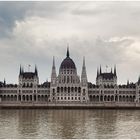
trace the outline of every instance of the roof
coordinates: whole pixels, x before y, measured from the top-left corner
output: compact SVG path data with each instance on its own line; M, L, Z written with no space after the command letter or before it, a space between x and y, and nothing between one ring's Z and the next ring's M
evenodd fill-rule
M66 57L62 62L60 66L60 69L67 69L65 68L70 69L68 68L76 69L75 63L73 61L70 57Z
M98 76L100 76L104 79L113 79L115 76L115 74L111 73L102 73Z
M23 78L34 78L35 75L37 75L33 72L25 72L23 73L22 74Z

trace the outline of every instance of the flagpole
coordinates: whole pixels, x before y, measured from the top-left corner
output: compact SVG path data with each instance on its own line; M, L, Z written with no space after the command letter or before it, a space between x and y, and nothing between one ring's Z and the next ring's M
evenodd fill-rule
M29 63L28 68L28 72L30 72L30 67L31 65Z

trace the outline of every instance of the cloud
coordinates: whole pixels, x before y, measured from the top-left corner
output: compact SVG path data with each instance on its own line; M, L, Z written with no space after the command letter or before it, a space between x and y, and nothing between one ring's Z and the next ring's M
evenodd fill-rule
M82 58L84 55L86 58L87 73L90 81L95 82L96 72L97 67L101 64L105 71L105 65L112 67L116 64L117 65L118 79L119 83L125 82L128 78L135 82L139 74L140 65L138 61L140 58L139 54L140 52L139 46L140 42L139 38L140 34L138 30L140 7L137 2L67 2L0 2L0 53L1 51L0 60L1 67L0 74L0 79L6 78L10 82L16 81L19 70L19 66L20 64L24 65L26 70L29 63L32 64L32 70L36 63L38 66L41 83L51 76L52 55L56 57L56 62L57 72L59 71L59 67L66 54L66 47L68 42L70 46L70 55L76 63L79 75L81 74Z

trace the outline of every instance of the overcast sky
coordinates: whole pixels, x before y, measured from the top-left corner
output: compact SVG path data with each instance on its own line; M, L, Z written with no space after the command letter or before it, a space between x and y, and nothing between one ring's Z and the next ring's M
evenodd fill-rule
M0 79L2 82L5 76L7 83L18 83L19 66L22 64L27 72L28 70L28 65L31 64L31 70L34 70L34 65L37 65L39 73L40 83L43 83L46 79L50 79L52 63L52 57L55 56L57 75L62 61L66 56L66 47L69 42L70 56L74 61L77 67L78 75L81 75L82 61L83 56L85 56L88 81L95 83L97 67L101 64L104 71L110 71L110 68L116 64L117 67L118 83L125 84L128 79L132 82L136 82L140 74L140 2L0 2ZM106 70L106 64L108 67Z

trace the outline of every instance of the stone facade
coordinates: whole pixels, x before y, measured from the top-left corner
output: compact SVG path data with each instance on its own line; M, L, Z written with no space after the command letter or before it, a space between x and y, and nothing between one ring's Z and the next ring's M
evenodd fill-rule
M6 82L0 82L0 104L17 104L15 103L22 104L60 104L64 103L71 104L92 104L97 103L95 104L102 103L119 103L128 104L139 103L140 99L140 77L137 83L131 83L127 82L127 84L123 85L117 85L117 77L116 66L114 67L114 71L108 72L102 72L101 65L99 70L97 68L97 73L96 84L89 83L87 77L86 71L85 58L83 58L83 63L81 76L78 75L76 66L73 60L70 58L69 49L67 51L66 58L62 62L60 66L59 73L58 75L56 74L55 59L53 56L53 61L51 77L51 82L44 82L43 84L39 84L39 80L37 67L35 66L35 72L24 72L24 70L20 65L19 79L19 83L14 85L15 84L6 84Z

